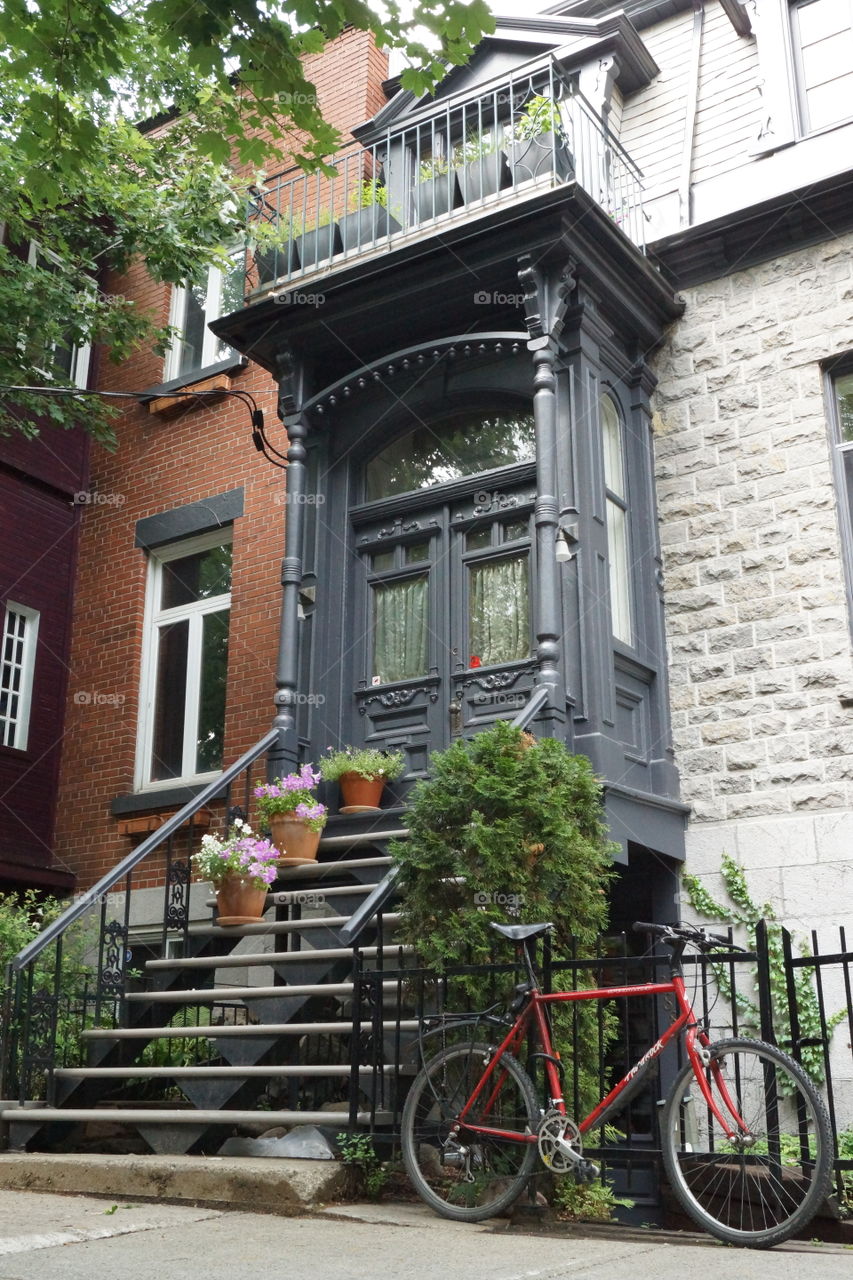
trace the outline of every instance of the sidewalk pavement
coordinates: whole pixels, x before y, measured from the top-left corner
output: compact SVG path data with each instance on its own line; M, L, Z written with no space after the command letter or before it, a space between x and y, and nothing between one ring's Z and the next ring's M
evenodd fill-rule
M523 1232L500 1221L470 1226L439 1219L420 1205L338 1205L301 1217L283 1217L245 1211L0 1189L0 1280L90 1280L94 1274L117 1274L124 1280L257 1280L258 1275L288 1276L294 1269L325 1280L600 1280L678 1280L714 1265L746 1280L849 1280L853 1258L849 1246L790 1243L767 1252L727 1249L706 1237L665 1235L636 1230L572 1228L565 1234Z

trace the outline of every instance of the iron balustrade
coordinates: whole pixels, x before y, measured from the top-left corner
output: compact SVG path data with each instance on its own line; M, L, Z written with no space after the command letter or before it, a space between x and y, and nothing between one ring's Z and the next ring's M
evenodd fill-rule
M5 970L0 1031L0 1099L18 1098L21 1104L37 1098L52 1103L56 1096L54 1072L57 1067L76 1065L70 1057L82 1055L81 1034L94 1026L126 1026L128 982L134 977L130 944L133 938L131 901L137 887L159 886L165 895L160 941L164 956L172 938L186 955L189 924L190 857L206 828L197 817L210 804L220 804L219 824L225 829L234 817L250 812L253 764L278 740L274 728L191 799L48 925L8 963Z
M254 261L247 275L252 293L304 279L322 268L343 264L366 252L391 248L410 237L446 227L449 220L467 218L552 188L578 183L640 251L645 248L642 173L579 89L576 79L550 57L494 82L475 97L452 96L413 112L405 125L388 129L380 139L349 147L328 160L333 174L290 169L250 189L248 235Z

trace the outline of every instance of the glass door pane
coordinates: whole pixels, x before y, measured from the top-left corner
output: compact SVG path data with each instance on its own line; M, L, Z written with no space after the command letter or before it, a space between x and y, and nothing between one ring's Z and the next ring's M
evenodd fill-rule
M160 627L158 641L151 779L155 781L182 776L189 633L189 621L185 619Z
M373 586L373 616L374 650L373 675L381 684L407 679L426 674L428 667L428 580L426 576Z
M522 660L530 656L529 611L529 562L526 554L510 558L470 564L468 578L468 612L469 664L475 666L496 664Z
M202 620L202 635L198 725L196 741L196 772L203 773L218 770L222 766L229 626L229 610L205 615Z

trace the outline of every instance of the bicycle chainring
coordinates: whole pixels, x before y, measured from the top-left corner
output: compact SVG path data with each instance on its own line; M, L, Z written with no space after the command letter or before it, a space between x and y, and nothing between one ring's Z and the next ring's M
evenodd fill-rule
M547 1168L555 1174L563 1174L576 1171L583 1162L582 1139L577 1126L571 1119L555 1110L551 1110L543 1116L538 1129L538 1147L541 1159ZM571 1150L567 1151L564 1144L569 1144Z

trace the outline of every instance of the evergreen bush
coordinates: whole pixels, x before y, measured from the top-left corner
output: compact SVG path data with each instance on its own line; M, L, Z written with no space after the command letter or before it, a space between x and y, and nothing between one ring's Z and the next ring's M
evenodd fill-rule
M430 778L417 784L411 796L408 840L392 842L391 851L399 868L403 938L416 946L420 963L440 974L453 965L512 961L514 950L494 933L489 922L520 923L552 920L555 958L594 957L608 917L607 887L613 875L612 852L602 817L600 786L586 757L571 754L561 742L549 738L538 740L502 720L469 741L460 741L431 757ZM573 1042L577 1034L582 1100L590 1105L601 1096L593 1069L609 1024L595 1005L554 1007L554 1040L564 1057L571 1059ZM466 996L473 1007L484 1007L493 998L490 980L476 973L454 976L454 988ZM556 973L554 986L571 985L572 975Z

